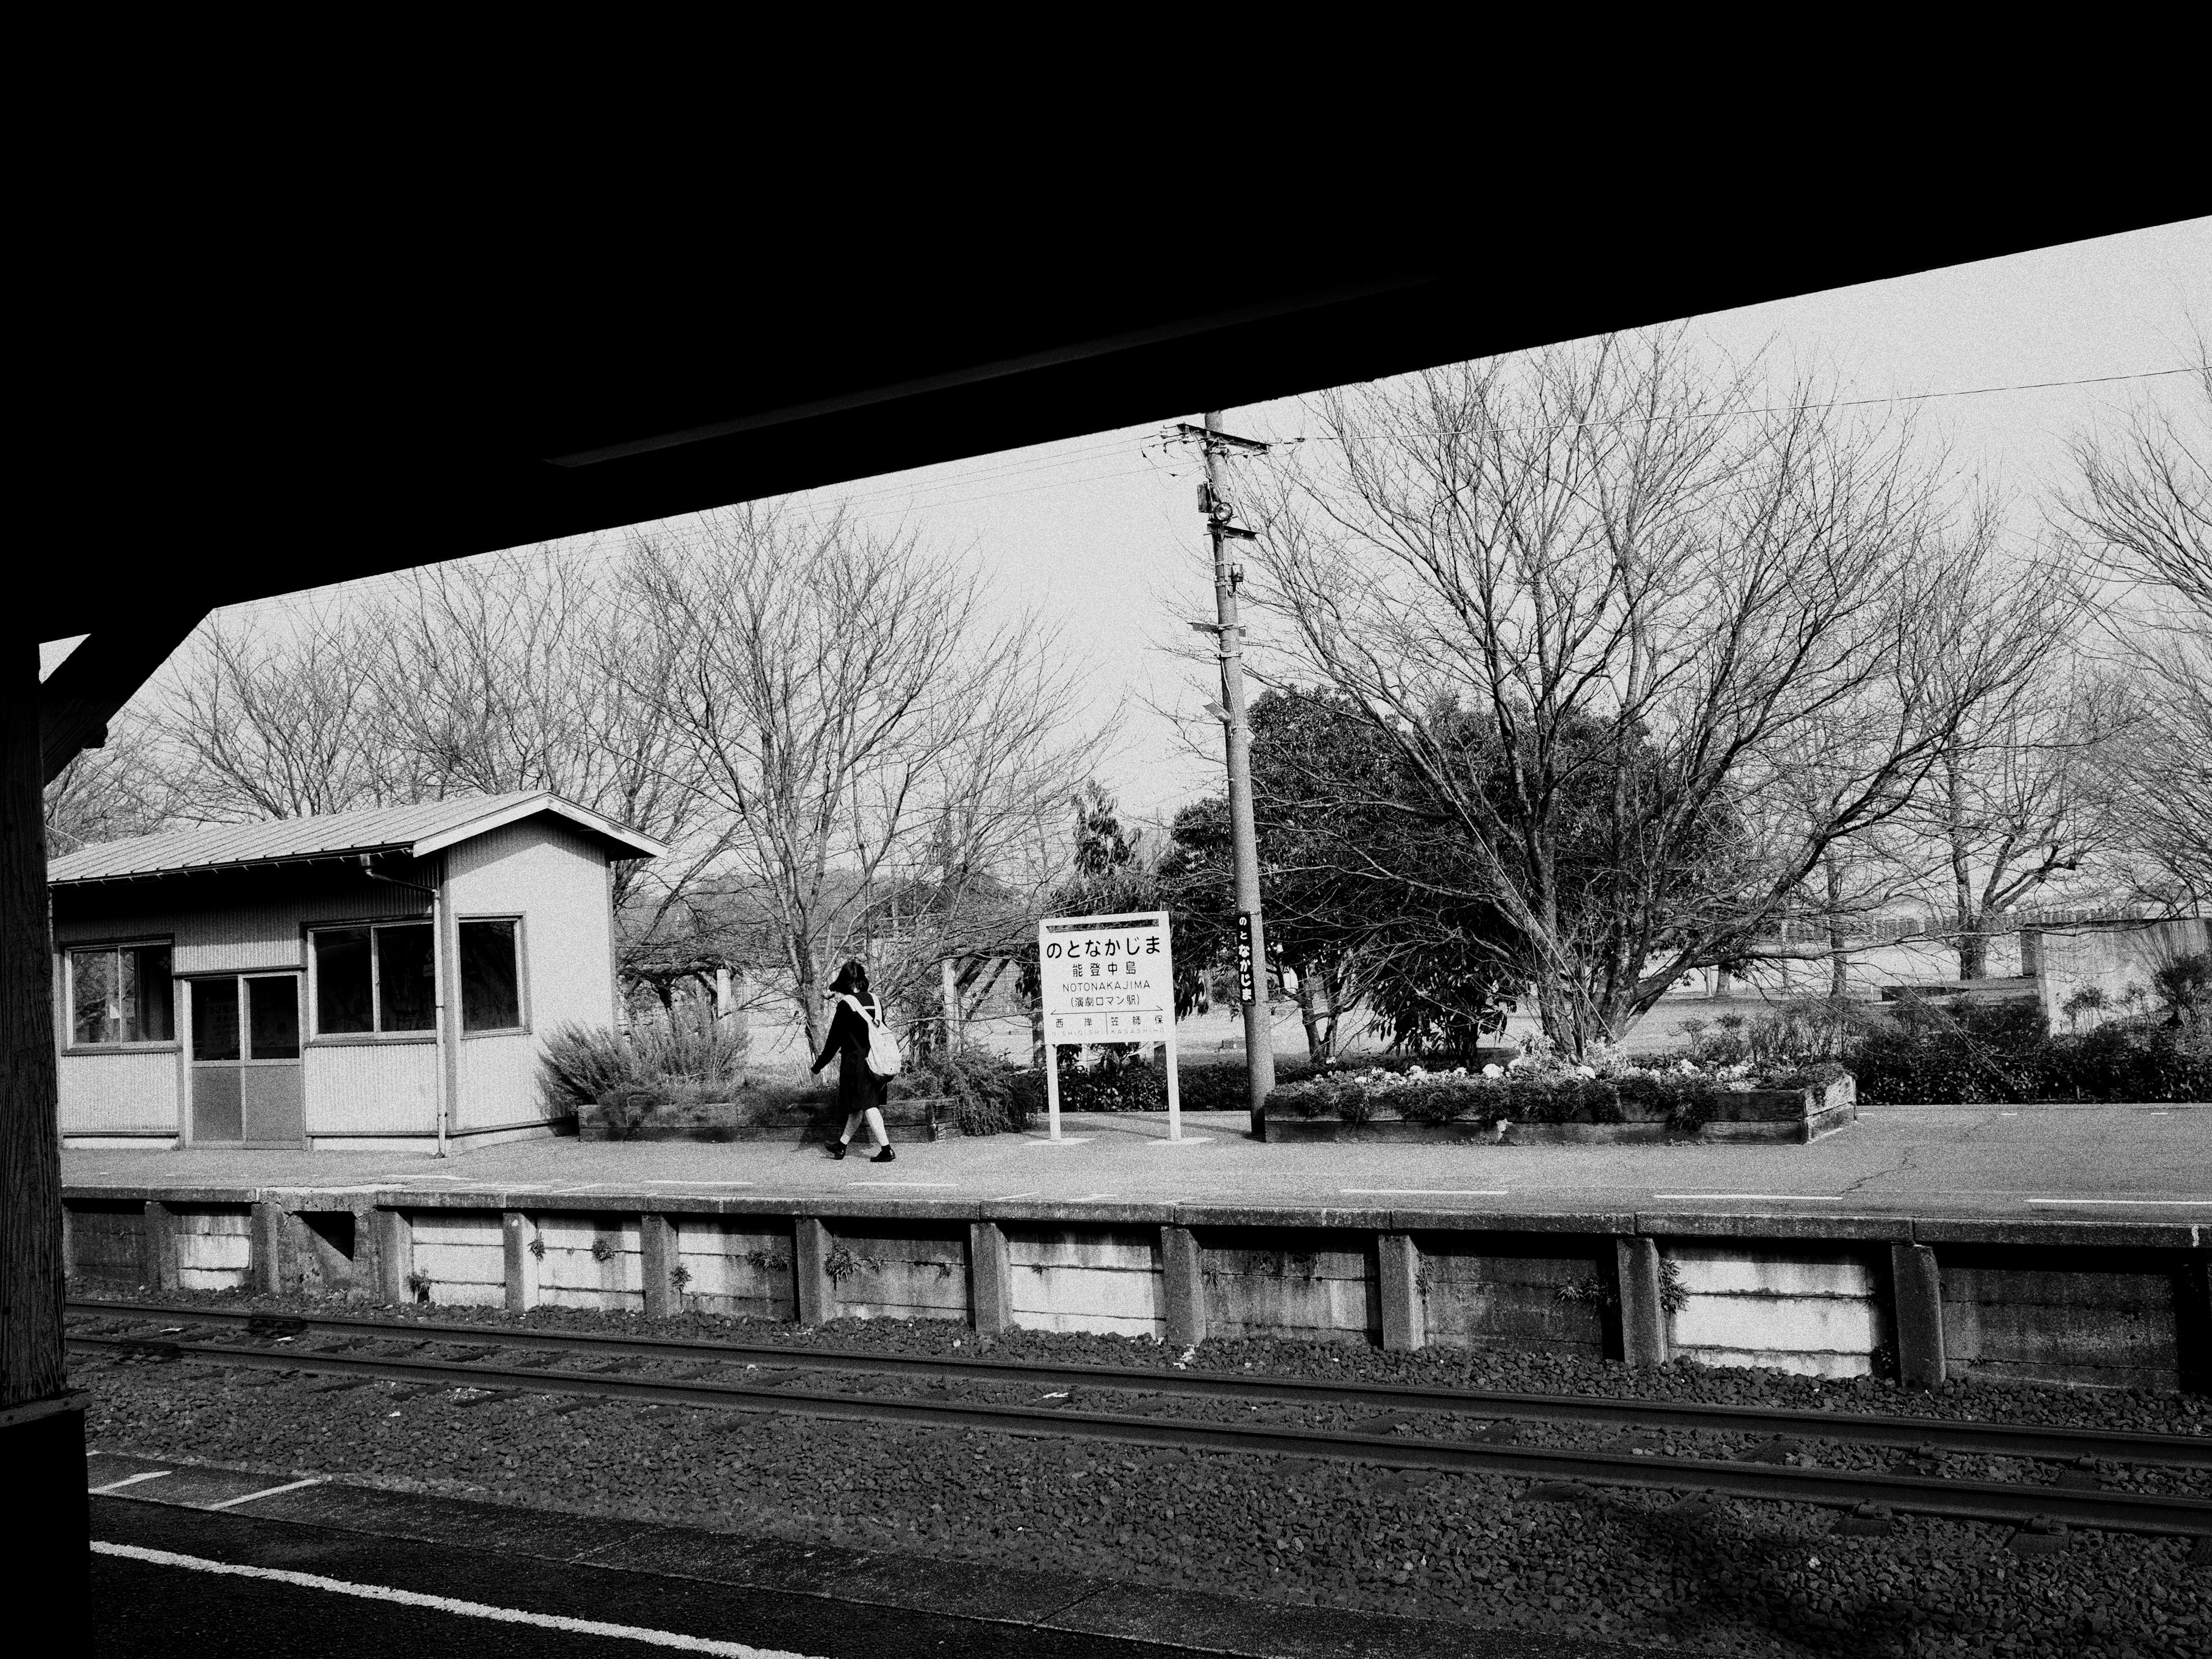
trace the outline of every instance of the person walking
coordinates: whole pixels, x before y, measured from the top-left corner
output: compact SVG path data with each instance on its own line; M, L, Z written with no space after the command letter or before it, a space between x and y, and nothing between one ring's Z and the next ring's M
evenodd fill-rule
M847 1113L842 1133L829 1148L834 1158L843 1159L854 1134L864 1120L878 1149L872 1163L895 1161L882 1111L887 1098L889 1076L878 1074L870 1066L870 1054L882 1018L880 1005L868 988L866 970L858 961L848 960L830 983L824 998L836 1003L836 1011L821 1052L811 1070L817 1076L835 1056L842 1060L837 1099Z

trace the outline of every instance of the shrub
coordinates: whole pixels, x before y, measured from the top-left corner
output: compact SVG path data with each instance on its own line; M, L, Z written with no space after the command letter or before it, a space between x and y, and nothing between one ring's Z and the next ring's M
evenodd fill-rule
M2212 1009L2212 951L2179 957L2160 966L2152 975L2152 987L2176 1023L2196 1020L2205 1012Z
M540 1063L540 1091L546 1103L558 1112L568 1113L601 1101L609 1103L611 1113L643 1113L656 1106L730 1099L744 1085L748 1039L723 1030L637 1028L626 1036L609 1028L566 1023L549 1034Z
M1378 1071L1279 1085L1269 1097L1268 1110L1301 1118L1334 1117L1356 1125L1384 1112L1413 1122L1439 1123L1463 1121L1491 1127L1498 1124L1664 1122L1682 1130L1694 1130L1711 1120L1722 1085L1702 1073L1625 1072L1614 1076L1442 1073L1396 1077Z
M1863 1095L1870 1100L1898 1104L2057 1101L2173 1101L2212 1099L2212 1053L2198 1031L2138 1017L2110 1021L2086 1033L2051 1034L2038 1006L2029 1003L1950 1006L1916 1000L1898 1006L1894 1018L1868 1031L1851 1059Z
M902 1079L900 1092L907 1097L939 1096L948 1101L947 1118L964 1135L985 1135L1026 1128L1030 1114L1024 1093L1017 1086L1021 1075L1010 1062L979 1048L960 1048L934 1053L917 1059Z

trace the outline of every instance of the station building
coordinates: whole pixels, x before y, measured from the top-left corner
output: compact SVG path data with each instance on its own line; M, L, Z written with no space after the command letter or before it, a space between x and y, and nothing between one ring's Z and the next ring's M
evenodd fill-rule
M660 844L546 791L184 830L88 847L50 864L60 1130L67 1146L419 1150L556 1133L563 1125L539 1097L541 1036L564 1022L611 1025L618 1016L611 896L615 864L663 854Z

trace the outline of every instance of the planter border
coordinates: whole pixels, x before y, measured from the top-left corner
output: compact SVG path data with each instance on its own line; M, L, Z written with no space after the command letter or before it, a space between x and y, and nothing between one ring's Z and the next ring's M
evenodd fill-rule
M1497 1127L1475 1119L1425 1122L1399 1117L1376 1117L1354 1124L1338 1117L1258 1115L1255 1128L1261 1141L1431 1144L1472 1146L1762 1143L1806 1144L1841 1131L1859 1116L1855 1080L1849 1077L1800 1089L1737 1091L1720 1097L1735 1110L1689 1131L1662 1121L1611 1123L1506 1123ZM1795 1103L1795 1115L1785 1115L1772 1109L1782 1103Z
M651 1115L629 1131L615 1130L608 1124L603 1107L597 1103L580 1108L577 1121L579 1139L589 1142L688 1142L717 1144L741 1141L781 1141L802 1144L836 1134L844 1119L833 1101L750 1107L742 1103L708 1103L670 1109L696 1114L730 1109L750 1115L723 1122L654 1122ZM948 1099L943 1096L890 1100L883 1109L887 1127L934 1142L954 1132L948 1127Z

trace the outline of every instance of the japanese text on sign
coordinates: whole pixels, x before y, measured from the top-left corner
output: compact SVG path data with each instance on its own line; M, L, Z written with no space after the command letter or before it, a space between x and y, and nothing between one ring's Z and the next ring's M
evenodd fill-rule
M1040 924L1040 973L1046 1036L1054 1042L1153 1042L1172 1036L1173 979L1170 930L1164 912L1138 915L1050 919Z

